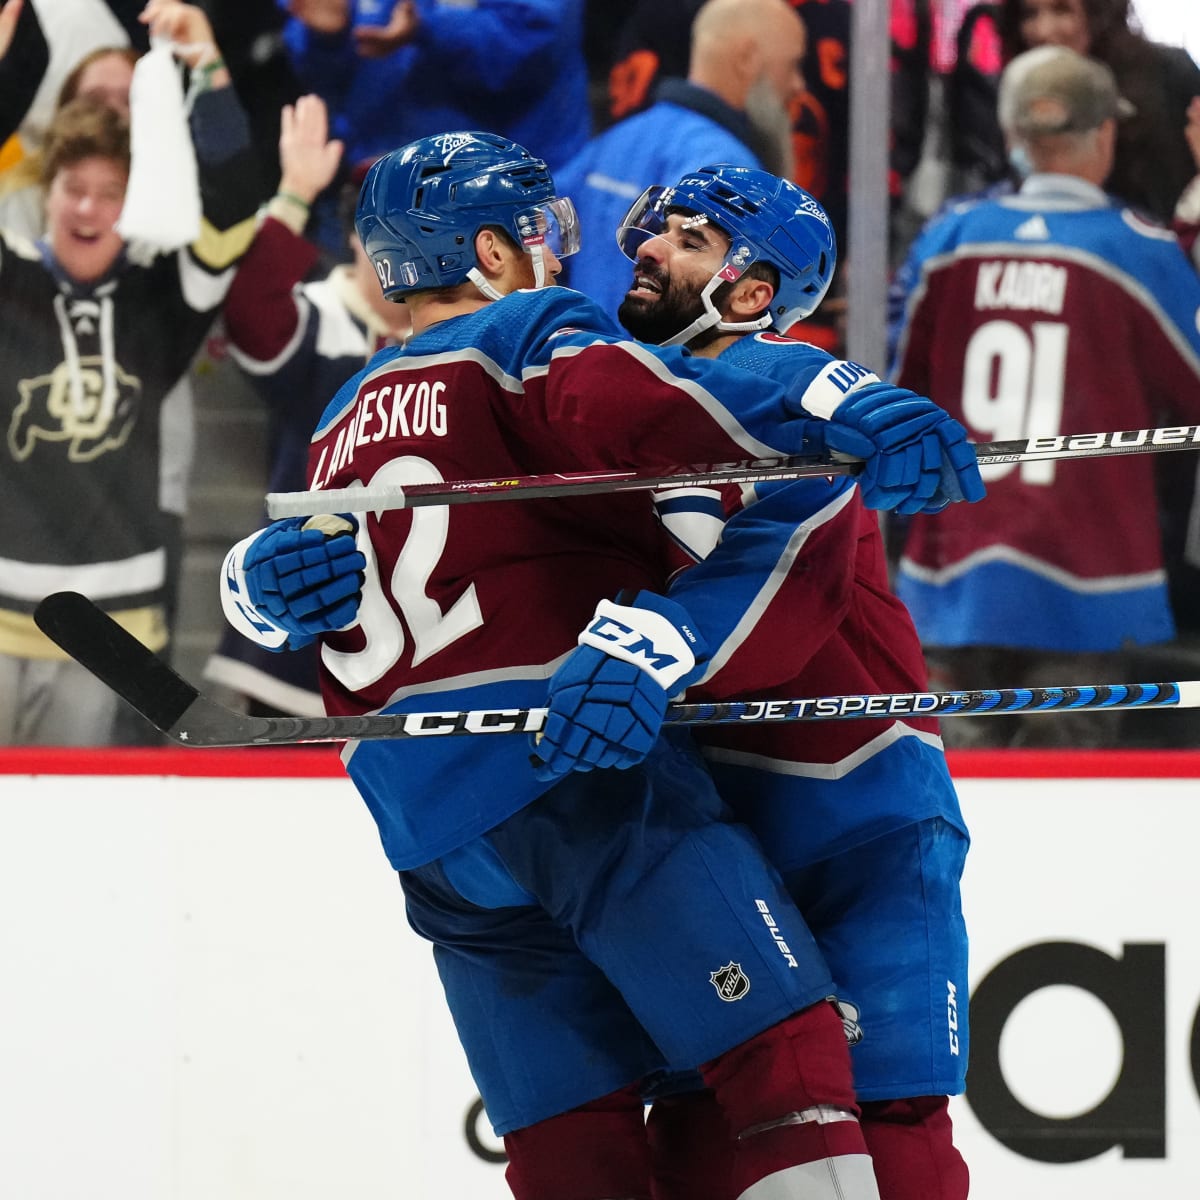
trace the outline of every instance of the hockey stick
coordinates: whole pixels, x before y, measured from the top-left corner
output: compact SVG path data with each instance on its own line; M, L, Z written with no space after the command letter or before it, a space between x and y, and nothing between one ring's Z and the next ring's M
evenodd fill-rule
M546 708L503 709L338 716L316 718L247 716L207 699L87 598L74 592L58 592L41 601L34 614L37 625L52 640L117 693L162 733L186 746L219 747L476 734L538 732L545 721ZM668 724L697 725L927 716L944 716L1137 708L1200 707L1200 681L1184 682L826 696L807 699L674 704L667 711Z
M676 486L706 487L857 473L863 468L860 460L837 461L794 457L681 468L665 472L613 472L550 474L392 486L267 493L267 512L273 519L341 512L379 511L481 501L579 496ZM1022 462L1200 449L1200 424L1102 433L1058 436L976 444L975 449L979 466Z

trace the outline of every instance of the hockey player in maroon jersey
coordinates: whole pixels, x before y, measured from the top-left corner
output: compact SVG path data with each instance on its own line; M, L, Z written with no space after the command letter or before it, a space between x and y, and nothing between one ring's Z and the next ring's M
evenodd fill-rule
M757 833L830 964L847 1020L862 1124L883 1200L960 1200L967 1195L967 1170L953 1143L946 1098L963 1090L967 1055L967 942L959 901L959 882L968 840L934 719L909 718L838 723L698 727L695 732L723 797ZM921 650L909 614L889 590L883 543L875 516L862 507L862 486L842 477L724 489L724 493L663 489L659 509L684 567L668 591L712 649L703 673L687 691L688 701L919 690L926 686ZM803 319L819 303L834 267L828 217L805 191L761 171L718 165L651 191L632 208L618 239L634 264L620 319L634 335L658 342L684 342L697 354L762 376L798 381L805 407L849 421L883 441L903 405L873 373L770 330ZM728 1200L738 1194L729 1177L735 1137L710 1094L672 1076L658 1086L648 1125L655 1156L656 1200ZM614 737L603 710L615 697L578 684L592 670L593 648L581 637L581 647L550 682L550 719L538 752L556 771L585 770ZM973 500L983 495L979 474L964 454L948 479ZM867 489L878 491L878 474L866 473Z
M666 583L662 541L649 501L631 496L367 514L355 540L283 520L246 539L227 556L222 598L232 623L268 645L321 638L326 706L333 713L537 705L594 606L603 614L594 682L621 695L611 715L626 735L618 752L594 765L630 768L555 776L552 766L534 770L524 738L479 736L453 748L417 740L349 745L346 766L378 822L388 858L400 873L411 923L432 942L451 1010L492 1121L510 1153L509 1184L521 1200L603 1200L652 1194L640 1080L669 1062L700 1063L741 1143L732 1184L736 1196L876 1197L858 1121L845 1041L827 968L755 841L730 819L684 737L656 738L664 699L703 669L706 651L679 605L654 593ZM564 289L546 289L578 233L541 160L491 134L453 133L422 140L377 162L364 183L357 228L387 294L409 303L415 334L405 347L382 351L338 392L313 436L309 480L319 488L552 471L656 467L836 445L853 447L896 468L887 497L926 504L945 483L941 449L925 455L931 422L960 450L961 431L930 403L889 387L889 397L921 409L920 429L879 449L850 427L788 417L801 406L784 386L674 350L649 349L625 339L588 300Z

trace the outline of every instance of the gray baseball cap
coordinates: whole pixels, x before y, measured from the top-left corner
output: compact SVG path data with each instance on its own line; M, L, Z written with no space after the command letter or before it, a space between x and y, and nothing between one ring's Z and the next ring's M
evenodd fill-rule
M1113 74L1106 65L1064 47L1042 46L1025 52L1013 59L1004 70L999 87L998 110L1001 127L1008 133L1024 138L1092 130L1109 118L1131 116L1135 110L1119 93Z

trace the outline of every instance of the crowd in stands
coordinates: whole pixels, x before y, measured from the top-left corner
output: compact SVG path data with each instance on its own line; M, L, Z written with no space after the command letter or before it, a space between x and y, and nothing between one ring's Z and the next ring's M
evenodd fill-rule
M421 136L459 129L494 130L539 154L580 213L584 245L560 278L615 313L632 275L613 234L643 190L713 162L764 168L800 183L828 210L839 244L839 274L802 336L841 356L845 308L851 0L196 0L0 0L0 294L4 441L0 516L0 744L116 744L146 739L117 702L38 633L31 616L41 596L64 587L87 592L155 650L170 651L195 439L192 365L215 329L268 417L271 490L303 489L308 436L335 388L382 346L408 337L406 308L384 301L352 227L364 172L381 154ZM895 218L889 363L867 364L944 405L978 441L1200 421L1200 68L1185 50L1151 42L1139 31L1135 0L893 0L890 190ZM892 583L912 610L938 687L1124 682L1152 650L1200 635L1200 507L1196 456L1186 453L996 469L983 503L891 523ZM255 711L320 712L312 653L269 655L229 634L214 649L207 673ZM1002 71L1028 51L1049 45L1087 56L1099 66L1087 120L1006 109ZM1119 730L1112 713L1099 722L947 721L970 744L1113 744ZM1025 263L1048 283L1031 303L972 292L982 260ZM1053 54L1034 66L1054 74Z

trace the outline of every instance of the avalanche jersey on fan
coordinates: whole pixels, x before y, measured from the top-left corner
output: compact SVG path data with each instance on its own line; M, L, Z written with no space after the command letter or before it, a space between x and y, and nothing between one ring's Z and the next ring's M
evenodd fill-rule
M580 471L734 461L800 451L804 420L782 426L783 388L676 349L654 350L626 340L592 302L564 288L518 293L432 327L402 347L382 351L334 397L311 442L309 474L313 487L380 486ZM368 514L366 521L367 582L357 624L323 639L322 688L330 714L537 707L545 703L547 680L590 619L596 603L625 589L662 588L665 578L661 536L647 494L466 504ZM365 742L346 747L347 768L374 814L391 862L398 870L433 860L496 825L546 789L533 778L526 735L476 735Z
M1179 421L1200 422L1200 281L1170 232L1143 223L1088 183L1063 176L1034 176L1013 196L952 211L921 235L912 251L918 286L910 298L896 381L937 400L962 422L976 442L1129 430ZM981 469L989 490L985 502L913 518L897 585L927 646L996 645L1079 652L1170 640L1175 632L1166 592L1152 456L1132 455L1083 460L996 465Z
M742 489L726 487L724 497L691 489L664 490L656 497L665 526L692 565L674 579L669 593L686 608L713 651L706 676L687 692L688 701L922 691L926 686L924 662L913 624L889 587L883 542L875 515L864 509L851 477L819 477ZM947 772L936 719L910 718L701 726L693 728L725 799L769 847L772 861L784 871L836 854L926 817L941 816L966 833L954 789ZM817 380L833 360L822 349L764 332L732 343L716 361L779 380Z

